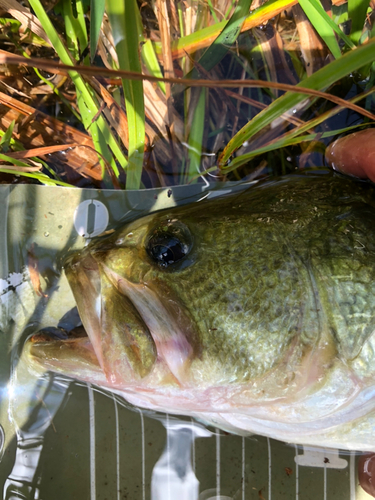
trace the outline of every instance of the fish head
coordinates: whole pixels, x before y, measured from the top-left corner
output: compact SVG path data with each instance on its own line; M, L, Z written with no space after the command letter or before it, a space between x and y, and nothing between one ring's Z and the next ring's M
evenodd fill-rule
M186 377L189 361L199 353L199 342L196 329L186 307L181 303L170 285L177 277L180 271L190 266L194 257L192 234L188 227L178 220L167 217L147 217L126 226L107 240L95 243L81 253L74 255L66 262L65 271L77 303L79 312L100 364L110 383L121 387L127 384L137 383L140 379L150 381L161 376L171 380Z

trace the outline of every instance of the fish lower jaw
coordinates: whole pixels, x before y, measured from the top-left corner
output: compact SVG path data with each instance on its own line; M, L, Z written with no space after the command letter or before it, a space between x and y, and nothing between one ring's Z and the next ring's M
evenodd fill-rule
M191 331L181 326L181 319L180 317L178 323L158 295L149 287L145 284L134 284L119 276L107 268L106 271L109 275L111 280L117 282L117 287L132 303L146 324L155 343L159 359L162 359L169 368L170 372L181 385L188 383L189 377L189 369L191 362L195 355ZM179 310L179 316L183 316L183 312Z

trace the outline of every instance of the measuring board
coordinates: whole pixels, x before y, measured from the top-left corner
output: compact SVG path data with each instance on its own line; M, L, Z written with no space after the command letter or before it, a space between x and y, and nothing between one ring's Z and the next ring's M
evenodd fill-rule
M277 500L281 499L312 500L363 500L371 498L357 484L357 456L353 453L341 453L337 450L328 450L292 446L259 436L243 437L230 435L211 428L204 434L203 426L188 419L183 420L171 415L153 414L129 407L122 399L90 386L56 377L55 381L46 380L46 387L55 394L42 393L45 403L24 428L24 441L15 435L4 453L0 466L0 483L4 492L3 499L37 499L144 500L175 500L177 491L179 500L248 500L252 499ZM48 406L51 400L60 407L52 419L54 408ZM178 433L185 431L185 440L179 440ZM49 425L45 429L45 419L49 419ZM177 466L179 456L184 458Z

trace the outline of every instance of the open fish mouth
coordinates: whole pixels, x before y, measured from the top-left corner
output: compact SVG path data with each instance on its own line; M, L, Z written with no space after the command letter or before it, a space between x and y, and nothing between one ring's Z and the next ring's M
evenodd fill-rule
M167 307L157 294L145 283L137 284L131 283L95 258L95 252L85 251L67 260L65 269L87 337L59 339L44 334L32 336L28 349L30 357L47 368L90 381L97 380L102 384L121 389L125 386L135 385L142 381L142 385L176 384L180 386L187 384L190 361L197 353L192 341L192 325L185 313L177 303L169 298ZM176 321L176 313L180 321L185 315L184 330Z

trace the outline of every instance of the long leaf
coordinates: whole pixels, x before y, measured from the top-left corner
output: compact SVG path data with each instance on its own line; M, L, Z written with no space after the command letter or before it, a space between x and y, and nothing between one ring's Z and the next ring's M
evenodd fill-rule
M61 0L59 4L55 8L56 13L60 14L63 16L65 24L65 34L68 48L75 59L78 61L81 55L87 47L88 43L88 39L84 14L82 0L75 0L75 12L74 14L72 0ZM85 57L85 65L89 62L88 57Z
M328 14L324 9L322 5L319 0L309 0L311 4L316 10L316 11L320 12L322 17L325 21L340 38L346 43L349 48L354 49L357 47L351 40L341 29L338 25Z
M299 3L308 18L315 29L324 41L333 55L336 59L341 57L341 51L336 39L335 34L332 28L327 20L327 16L330 19L326 12L325 12L323 8L319 9L311 0L299 0ZM320 6L321 8L321 3L317 2Z
M369 0L348 0L348 9L349 17L352 21L351 30L351 38L353 42L357 44L361 36L364 25L366 19L366 15L369 4Z
M302 87L317 90L325 89L335 82L339 80L352 72L373 61L375 48L375 39L371 39L368 43L348 53L319 70L309 77L300 82L296 87ZM231 140L227 145L219 159L220 166L226 165L229 159L242 144L282 115L292 109L306 98L303 94L288 92L277 99L264 110L259 113L240 130ZM237 165L246 163L246 159Z
M202 29L189 35L180 38L172 43L172 54L173 58L185 57L187 53L192 53L209 46L217 37L224 28L227 22L225 20L219 23ZM276 16L280 13L298 2L298 0L269 0L262 5L248 16L242 26L241 31L245 31L257 26ZM154 42L155 50L159 55L161 52L161 44Z
M76 0L76 7L77 15L75 27L77 37L79 42L80 52L82 56L82 54L88 46L88 37L85 18L83 0ZM84 64L89 64L89 58L87 55L84 59Z
M141 65L139 57L139 33L137 17L140 14L135 0L107 0L106 4L117 52L120 69L141 73ZM128 158L129 162L127 169L126 189L138 189L140 186L143 163L145 136L145 113L144 108L143 85L141 81L122 79L125 98L126 111L128 120L129 138Z
M230 19L226 24L221 32L214 41L203 54L199 60L199 65L203 67L208 72L218 64L225 56L237 39L241 31L241 29L249 12L252 0L239 0L233 14ZM198 69L195 66L186 76L186 78L199 78L200 74Z
M163 77L162 72L156 55L154 49L153 45L150 39L143 43L141 52L143 60L150 74L157 77ZM166 93L165 83L159 80L158 85L164 94Z
M185 178L185 181L189 183L200 171L200 167L202 150L202 144L204 132L205 113L206 105L206 97L207 93L206 89L196 89L200 93L198 101L194 111L194 115L191 127L188 142L189 148L188 159L189 157L188 167Z
M31 165L21 160L13 158L5 154L0 153L0 160L3 161L9 162L15 166L25 168L29 168L30 166Z
M62 7L62 14L64 19L65 27L65 33L67 46L70 52L77 61L79 60L79 44L75 29L76 21L73 14L72 4L70 0L64 0L58 5Z
M320 132L305 135L301 135L297 137L293 136L289 136L281 140L255 150L247 154L237 158L229 166L222 170L226 174L236 169L243 164L243 159L247 163L256 157L262 154L280 149L286 147L299 144L302 142L309 142L315 140L336 136L358 128L363 127L363 124L358 124L353 126L322 133Z
M90 3L90 51L91 63L94 59L99 38L100 31L105 9L105 0L91 0Z
M37 180L43 184L48 185L55 185L67 187L76 187L76 186L57 180L49 178L46 174L38 172L36 173L30 173L16 170L8 168L4 168L0 165L0 172L9 174L22 176L32 178Z
M0 142L0 150L5 153L7 152L10 146L11 141L14 127L15 125L15 120L13 120L9 125L7 129L2 136Z
M26 174L32 177L35 176L42 176L47 182L52 184L59 183L62 185L69 186L69 184L64 183L53 170L49 167L47 163L39 159L40 158L31 157L31 160L43 166L54 178L53 180L45 174L40 171L42 167L36 166L32 166L31 164L27 163L8 155L0 154L0 160L8 163L5 165L0 165L0 171L6 173L11 173L14 175L24 175Z

